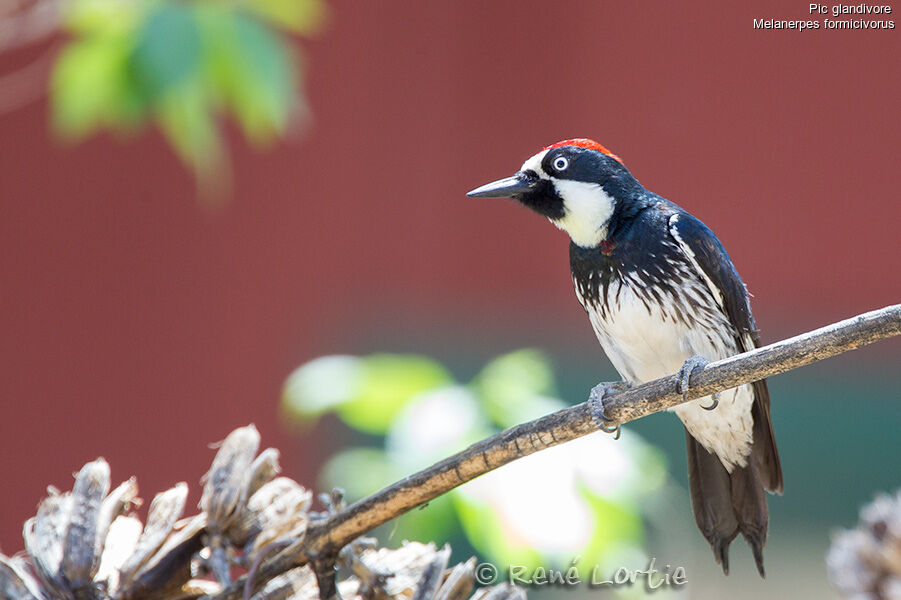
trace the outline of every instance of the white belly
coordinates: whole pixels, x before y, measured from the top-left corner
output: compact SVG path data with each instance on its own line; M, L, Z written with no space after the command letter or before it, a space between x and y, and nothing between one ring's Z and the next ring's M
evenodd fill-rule
M694 311L690 302L682 302L683 315L689 312L691 327L673 313L662 311L656 302L642 302L630 286L620 286L619 282L612 281L608 290L607 310L603 312L598 305L583 302L601 346L623 379L633 384L642 383L677 373L688 358L699 355L711 361L727 358L739 351L732 336L723 334L732 330L725 315L717 311L713 315ZM754 395L750 384L720 393L718 407L710 412L701 408L712 403L711 397L704 397L670 409L677 414L691 435L709 451L718 455L729 472L736 466L745 466L752 441L753 424L751 411ZM689 292L701 296L710 292L700 286ZM713 298L704 298L705 304Z

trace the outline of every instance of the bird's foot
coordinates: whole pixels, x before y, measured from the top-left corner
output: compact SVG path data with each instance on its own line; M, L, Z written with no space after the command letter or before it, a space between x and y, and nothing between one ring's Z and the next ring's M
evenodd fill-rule
M614 434L614 439L619 439L620 435L620 424L608 425L613 421L606 416L604 408L604 398L612 393L617 392L624 391L632 387L628 382L622 381L620 382L602 382L592 388L589 397L589 405L591 414L597 427L605 432Z
M687 360L680 369L679 374L679 389L685 403L688 401L689 381L691 375L695 370L704 368L710 362L702 356L696 355ZM714 393L712 396L713 403L709 406L700 406L705 410L713 410L718 406L719 400L719 393Z

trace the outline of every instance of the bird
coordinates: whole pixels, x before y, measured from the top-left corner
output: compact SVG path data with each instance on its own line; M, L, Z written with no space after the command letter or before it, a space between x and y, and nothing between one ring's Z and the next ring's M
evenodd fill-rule
M603 398L612 392L678 373L684 401L691 373L711 360L719 360L759 347L760 341L745 285L720 241L703 222L676 204L644 188L619 157L594 140L576 137L551 144L526 160L516 174L476 188L466 195L476 198L510 198L546 218L570 237L569 254L573 285L602 349L624 381L598 384L590 393L590 403L604 424ZM763 558L769 519L766 492L782 494L783 477L770 415L770 397L765 379L681 404L672 409L685 428L690 497L696 524L710 545L717 563L729 574L729 545L741 533L750 545L760 577L765 577Z

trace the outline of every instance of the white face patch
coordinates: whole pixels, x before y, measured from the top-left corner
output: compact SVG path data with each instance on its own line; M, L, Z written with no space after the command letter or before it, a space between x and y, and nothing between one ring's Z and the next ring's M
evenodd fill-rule
M544 150L524 161L520 171L531 170L543 179L552 181L559 196L564 200L565 217L556 220L550 219L551 223L567 232L576 245L584 247L594 247L606 238L608 224L614 209L614 201L599 184L559 179L549 176L542 167L542 161L549 150Z
M561 179L552 179L558 194L564 201L565 217L550 222L568 233L575 244L584 247L594 247L606 238L608 231L608 225L616 203L599 184Z
M542 169L542 160L549 150L543 150L528 159L523 163L520 171L525 171L530 170L536 172L540 178L548 179L548 174Z

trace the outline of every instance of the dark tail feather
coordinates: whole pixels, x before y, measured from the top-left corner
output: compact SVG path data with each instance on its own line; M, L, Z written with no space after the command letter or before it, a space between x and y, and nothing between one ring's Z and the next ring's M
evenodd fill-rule
M691 500L698 526L711 545L717 562L723 565L724 572L728 575L728 546L740 531L751 547L758 571L764 578L763 553L767 535L768 511L765 490L781 494L783 490L783 477L770 416L770 401L766 381L753 382L755 398L752 408L753 426L753 442L747 467L734 469L730 476L717 456L708 452L686 432Z
M763 548L766 541L768 522L768 510L764 487L759 475L757 466L753 460L749 460L749 466L744 468L735 468L730 476L732 492L732 505L741 532L751 547L760 577L765 577L763 562Z
M767 491L778 494L783 493L783 477L770 414L770 402L767 382L763 380L752 383L756 399L752 406L753 428L753 446L752 455L757 464L763 485Z
M728 550L730 544L740 531L751 546L759 573L764 576L762 551L766 540L768 513L763 483L758 473L758 463L755 457L749 457L748 466L743 468L735 468L731 476L716 455L708 452L686 430L689 479L692 506L698 527L712 547L716 561L723 566L724 573L728 574Z
M711 546L717 563L722 565L725 574L728 574L728 547L739 531L739 525L732 506L732 497L730 477L717 456L708 452L686 431L688 466L691 502L698 527Z

